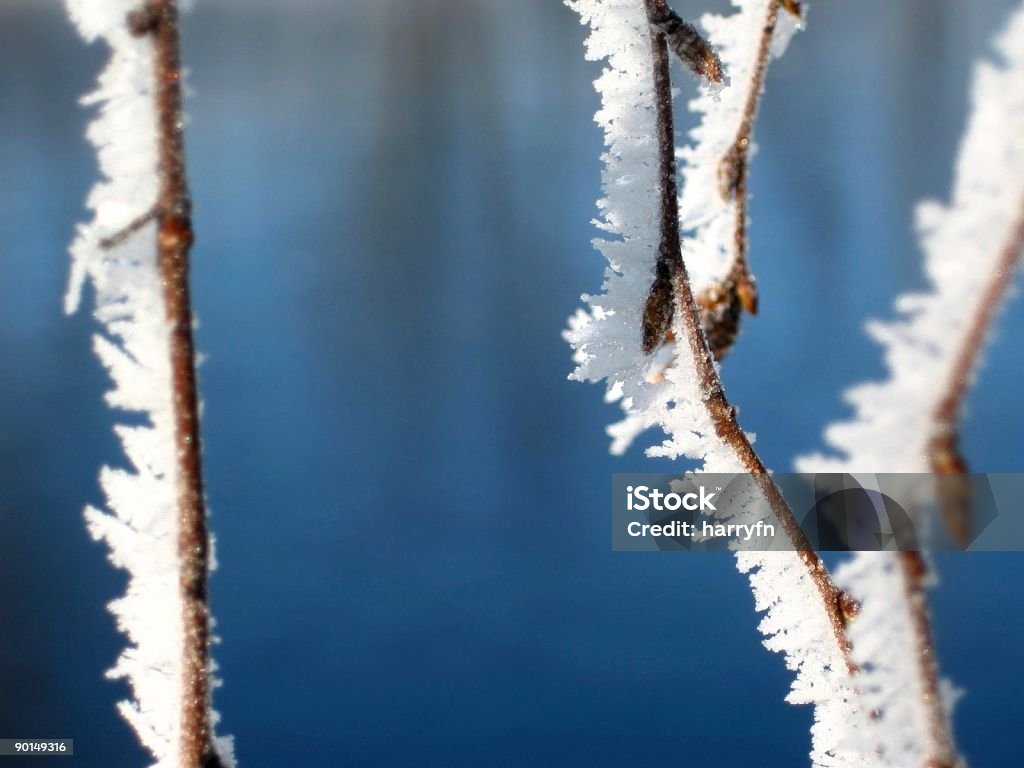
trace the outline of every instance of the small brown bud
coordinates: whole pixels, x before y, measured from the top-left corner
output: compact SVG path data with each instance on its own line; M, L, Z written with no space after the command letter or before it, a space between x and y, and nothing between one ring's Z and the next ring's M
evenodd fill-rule
M674 299L671 283L666 270L659 267L657 275L652 283L644 311L642 334L642 349L645 354L650 354L661 345L670 331L674 313Z
M845 626L849 626L859 615L861 611L861 604L847 592L841 590L838 595L838 603L841 617Z
M744 311L752 315L756 315L758 311L759 301L759 296L755 279L750 275L745 273L739 280L736 287L737 294Z
M716 283L706 291L697 296L696 301L700 311L702 325L711 351L715 360L722 360L731 349L739 333L741 314L741 304L736 289L736 283L730 279L722 283Z
M158 233L158 244L163 248L173 249L187 248L193 243L194 237L188 219L183 216L169 216L161 221Z
M959 452L957 440L955 433L951 431L945 431L932 438L929 444L929 459L932 471L938 474L962 474L967 472L967 466Z
M723 84L726 78L720 59L710 44L693 25L685 21L672 10L668 9L664 14L652 16L651 22L666 35L668 46L694 74L713 84Z
M951 538L960 546L965 548L970 544L973 519L973 490L970 479L967 474L969 470L959 451L957 434L950 429L945 429L933 436L928 445L928 457L932 471L936 476L936 494L940 515Z
M780 3L784 9L796 18L802 20L802 10L801 3L797 0L780 0Z

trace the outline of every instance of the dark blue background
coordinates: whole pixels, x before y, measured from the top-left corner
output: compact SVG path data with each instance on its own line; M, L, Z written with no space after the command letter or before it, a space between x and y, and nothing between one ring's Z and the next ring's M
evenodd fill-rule
M567 383L570 352L558 336L583 291L598 291L603 264L589 245L599 188L601 134L592 121L597 64L585 62L578 18L554 0L434 0L291 4L204 0L185 23L185 56L193 75L188 139L196 209L195 300L200 320L206 470L221 567L212 583L224 685L215 698L243 765L799 765L806 762L811 712L782 702L790 681L781 659L762 650L749 590L728 556L617 555L609 549L610 473L664 470L637 448L623 459L608 457L603 426L618 416L597 387ZM946 194L965 108L969 66L1007 15L1008 0L814 3L808 29L770 73L752 179L752 253L764 307L723 369L728 389L769 465L786 470L797 453L819 447L822 426L846 413L840 389L883 372L877 350L861 332L866 317L886 315L895 294L923 284L910 219L915 200ZM147 758L113 708L127 687L101 678L124 644L103 606L122 591L124 580L85 533L80 510L102 500L96 477L100 464L123 462L102 397L109 381L90 350L90 315L61 316L69 243L97 171L76 98L91 88L107 54L82 45L56 2L5 1L0 18L0 736L75 737L77 766L141 766ZM935 632L944 672L968 691L955 716L961 748L977 766L1022 765L1021 555L938 557L942 586L934 593ZM1020 471L1024 415L1018 402L1024 309L1017 303L1005 313L971 406L964 447L977 471ZM691 17L705 6L689 0L676 6Z

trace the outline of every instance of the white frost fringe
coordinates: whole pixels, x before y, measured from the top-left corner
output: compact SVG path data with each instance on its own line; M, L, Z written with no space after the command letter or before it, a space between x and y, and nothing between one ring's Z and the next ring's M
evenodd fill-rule
M825 612L820 609L822 599L805 566L796 552L738 552L737 565L740 572L748 573L757 611L766 612L758 628L765 637L764 644L767 649L784 654L786 667L796 675L786 701L794 705L809 704L814 706L814 723L811 728L812 745L810 754L812 765L824 768L850 768L875 765L872 759L856 748L860 743L856 696L852 686L857 682L849 674L846 660L841 653Z
M150 426L116 426L132 470L103 467L100 478L111 515L89 506L85 514L90 535L109 543L111 563L129 572L128 592L109 606L131 642L107 676L129 679L135 699L119 703L119 709L154 756L156 768L178 768L181 736L183 624L177 549L177 508L169 333L156 261L155 225L150 223L113 250L100 249L97 241L116 233L155 203L157 194L156 113L153 93L154 61L152 38L133 38L126 27L126 15L140 5L136 0L65 0L70 16L87 42L102 38L111 48L110 62L100 77L98 89L83 100L86 104L99 104L99 113L86 135L97 148L102 179L90 193L87 206L95 213L92 223L80 227L71 249L73 267L64 309L75 312L87 277L96 292L96 316L105 331L94 338L96 353L113 378L114 388L105 396L110 406L146 415ZM233 766L230 737L217 739L221 755Z
M1021 5L996 43L999 60L979 62L973 81L971 114L960 148L951 203L927 202L918 207L918 225L931 291L921 294L905 294L895 301L900 320L870 323L869 333L883 345L889 380L858 385L846 394L856 413L851 420L829 426L825 438L840 456L811 455L799 458L796 467L805 472L928 472L927 443L933 429L932 419L944 385L954 373L955 357L1017 217L1024 194L1024 9ZM879 717L863 719L859 743L850 745L866 754L881 752L880 765L921 765L930 752L927 717L921 706L923 689L910 621L911 611L904 575L893 553L859 553L837 573L837 581L862 603L862 613L849 629L856 661L863 669L858 678L859 712L878 711ZM952 685L943 680L943 705L948 719L956 699Z
M565 0L592 29L587 42L587 59L606 59L609 65L595 83L603 104L594 119L605 131L602 214L597 226L611 236L594 242L608 261L602 295L582 297L589 306L576 312L565 335L574 350L577 368L570 378L581 381L608 381L608 400L619 400L627 418L609 428L613 453L621 454L642 431L658 425L668 436L663 444L648 449L648 455L674 458L684 455L704 462L711 471L728 471L734 463L718 444L694 382L687 346L645 357L640 346L642 312L653 277L658 238L657 168L649 32L643 0ZM689 108L701 114L701 124L690 133L694 144L683 149L683 182L680 203L683 257L696 293L725 276L731 262L736 202L721 199L717 168L738 134L770 0L732 0L739 12L726 16L707 14L700 21L723 64L732 85L721 89L704 87ZM789 14L780 11L772 51L780 56L797 27ZM647 381L653 369L661 369L674 355L687 357L667 369L665 381ZM676 338L683 338L677 317Z
M934 756L924 682L919 673L921 668L914 642L913 611L919 607L911 604L910 599L925 599L920 594L915 598L908 597L906 577L896 554L891 552L860 552L836 571L836 582L861 602L861 612L847 631L853 645L853 659L860 669L856 679L858 702L856 716L859 721L846 747L860 753L868 764L893 768L928 765ZM945 680L939 684L947 720L959 693Z
M855 411L853 419L830 425L825 432L827 442L840 453L840 457L810 456L798 460L798 468L809 471L928 472L926 443L932 432L931 417L953 372L955 357L988 281L992 277L1003 246L1024 199L1024 6L1016 11L996 45L1000 61L982 61L976 66L972 94L972 110L956 164L952 200L947 206L936 201L922 203L917 210L918 233L925 253L924 269L932 289L926 293L903 295L896 299L897 320L869 323L868 333L882 345L889 376L887 381L859 384L845 394Z

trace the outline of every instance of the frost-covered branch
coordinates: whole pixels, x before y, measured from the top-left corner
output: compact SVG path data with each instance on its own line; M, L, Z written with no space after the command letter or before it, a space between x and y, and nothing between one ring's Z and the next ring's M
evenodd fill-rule
M1016 11L997 45L999 61L983 61L976 69L972 91L972 110L957 159L951 203L925 203L918 208L918 224L930 286L928 293L904 295L895 301L900 320L869 324L869 331L883 346L890 377L886 381L859 385L846 394L856 410L853 419L828 427L826 437L839 456L807 456L797 462L802 471L856 472L875 471L962 473L966 469L957 447L957 434L968 392L999 308L1007 296L1024 244L1024 5ZM940 679L934 655L924 592L929 580L926 560L914 553L860 553L837 573L837 580L862 603L862 613L849 629L856 661L863 669L857 680L862 712L876 713L862 723L861 752L880 755L884 766L951 766L959 764L949 722L954 697L951 687ZM969 503L962 504L963 487L951 486L940 473L936 492L954 538L963 538L969 529Z
M916 678L920 685L919 697L923 705L929 749L922 764L928 768L953 768L958 759L953 740L943 688L939 673L928 612L925 590L928 584L929 570L924 557L919 552L905 551L895 555L900 567L904 592L901 596L909 607L910 633L911 641L914 647L918 670Z
M714 434L741 470L758 476L760 489L770 504L791 544L805 564L819 592L838 644L845 648L844 624L840 593L832 584L824 567L737 420L736 412L727 399L701 322L680 248L672 99L668 52L665 36L653 22L657 12L658 0L645 0L650 24L651 59L658 159L659 238L656 274L644 317L661 310L650 310L651 306L665 304L675 307L681 328L680 343L688 348L692 374L701 393L701 405ZM661 286L663 271L670 271L670 295L665 299Z
M746 178L751 154L753 126L769 57L781 55L801 23L796 3L781 3L789 12L779 14L779 0L733 0L739 11L723 16L708 14L700 20L729 86L704 88L688 106L702 118L690 135L693 143L680 149L683 178L680 201L681 248L711 348L720 358L735 340L744 303L749 311L757 309L757 290L746 266ZM669 381L674 354L670 344L657 348L663 339L675 338L666 319L664 334L647 334L643 348L654 352L649 359L632 359L633 341L625 336L631 318L603 313L612 304L619 304L620 292L637 290L628 274L622 284L605 283L606 296L591 301L591 312L578 314L569 337L583 363L577 373L590 380L609 378L609 400L619 400L627 418L610 428L613 453L623 453L639 434L668 420L678 388ZM604 125L614 120L619 130L609 137L601 228L632 243L600 244L613 271L618 272L619 252L647 246L641 233L630 230L654 214L633 198L643 194L651 169L638 170L644 154L634 162L627 142L648 140L654 133L638 134L639 117L620 113L610 102L615 96L642 89L645 83L619 82L612 71L595 83L605 99L596 121ZM642 11L642 3L570 2L587 20L593 15L624 13L623 25L629 23L630 6ZM589 338L600 327L613 334L623 353L591 364L587 355L601 344ZM687 453L685 430L668 430L671 439L649 451L654 455L677 456ZM609 61L620 61L629 73L638 71L633 48L614 52ZM610 32L592 26L589 57L594 58ZM730 167L741 190L722 189L721 168ZM612 171L620 166L626 169L612 179ZM661 13L654 18L665 29ZM637 334L655 325L649 322Z
M958 443L959 426L963 416L966 398L986 340L993 326L996 315L1011 287L1024 246L1024 193L1017 205L1016 219L1012 222L990 277L973 309L973 315L954 355L944 392L935 407L928 454L934 472L961 473L966 471L966 465L960 454ZM1024 120L1020 120L1021 128L1024 129Z
M836 581L856 597L862 608L847 630L853 644L852 656L858 667L855 691L857 706L854 711L856 723L845 746L852 754L861 756L865 764L897 768L952 768L962 765L955 749L949 717L957 693L950 684L940 678L929 620L925 591L931 579L925 558L918 552L862 552L836 570Z
M744 39L747 48L727 48L731 87L723 97L715 88L693 103L694 110L705 114L703 124L692 133L698 144L690 151L684 151L688 195L684 192L684 227L694 231L692 248L705 250L696 263L722 261L713 276L698 283L702 286L696 299L714 359L721 359L730 351L738 335L742 313L757 314L759 294L748 264L747 210L748 204L747 182L750 157L753 147L753 131L771 52L781 53L793 29L792 24L777 37L780 8L785 8L796 20L803 20L799 5L778 0L761 3L764 16L756 41ZM695 73L718 85L725 81L722 62L693 26L683 21L661 0L648 4L650 21L666 34L669 45ZM717 173L717 200L707 185L710 171ZM650 352L661 340L645 335L645 349ZM704 23L714 32L717 17L708 16ZM731 222L731 238L714 241L726 235L726 222ZM744 13L757 13L753 3ZM724 25L725 33L734 32L728 23ZM719 36L729 39L718 27Z
M929 443L938 433L955 429L996 313L1010 285L1021 250L1024 226L1024 7L1016 12L997 46L1000 61L983 61L976 68L972 91L972 110L956 163L951 203L925 202L917 210L918 233L924 252L924 270L931 287L926 293L904 294L896 299L897 320L869 323L868 333L881 344L889 375L887 381L859 384L845 394L855 411L852 419L828 426L824 436L838 456L811 456L801 462L820 471L848 471L925 472L930 468Z
M686 183L682 203L684 227L695 234L689 245L712 270L698 279L698 302L713 353L719 360L731 350L738 334L743 312L756 315L759 305L757 286L748 263L748 176L755 122L771 54L781 55L802 18L802 10L797 3L778 1L742 4L745 13L761 13L762 22L759 27L750 24L736 30L726 23L716 27L715 16L704 21L715 39L721 39L733 84L722 105L700 99L692 107L705 115L701 125L693 133L696 144L684 151ZM718 187L708 186L714 173ZM790 12L780 17L781 8ZM729 37L737 33L734 43Z
M734 210L733 245L732 262L727 274L703 291L698 300L702 308L703 319L713 353L718 360L729 352L737 336L742 312L756 315L758 308L758 296L756 282L750 271L748 260L747 215L748 200L747 181L754 126L781 4L769 2L751 75L745 84L746 92L741 119L733 141L719 162L718 170L721 198L727 203L731 202Z
M724 392L691 287L689 250L681 249L668 47L658 21L658 3L648 0L576 0L569 3L591 27L587 56L608 59L610 65L595 84L603 99L596 120L605 128L606 142L602 228L615 238L597 242L609 262L602 297L585 297L591 311L576 314L567 337L576 350L576 379L608 379L611 397L622 397L625 409L643 420L643 426L661 425L670 438L655 454L675 456L683 454L702 461L705 471L753 473L795 551L788 553L743 553L739 559L740 569L749 572L758 610L767 611L761 624L768 648L783 652L796 677L789 701L816 705L812 757L820 764L843 764L846 723L852 718L849 649L844 627L856 607L832 582L820 558L814 553L742 429ZM766 12L778 4L771 2L741 2L742 12L730 18L735 39L751 39L750 28L760 35ZM662 380L651 382L650 369L665 362L648 358L652 338L666 340L669 357ZM717 102L707 93L708 104L732 104L726 88ZM718 184L713 184L711 194L720 199Z
M111 607L132 643L110 674L128 677L136 700L119 706L162 768L211 768L234 764L230 739L213 737L216 715L211 709L212 670L207 581L212 562L201 474L198 394L188 278L192 239L191 210L185 168L177 3L173 0L66 0L70 13L86 40L104 39L113 50L110 62L89 102L101 104L99 116L89 129L105 179L90 193L89 206L96 214L91 226L82 227L72 249L73 267L66 309L74 311L86 276L97 290L97 316L107 333L96 337L96 351L113 376L115 388L107 397L111 405L146 415L150 426L117 427L134 472L105 468L100 476L112 515L91 508L86 511L91 534L110 543L112 562L130 571L128 593Z

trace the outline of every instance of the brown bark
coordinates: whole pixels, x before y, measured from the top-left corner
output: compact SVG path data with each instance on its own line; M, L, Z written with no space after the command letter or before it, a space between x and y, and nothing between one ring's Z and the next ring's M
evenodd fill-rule
M817 589L840 654L844 657L851 672L855 668L849 656L850 647L845 630L846 618L856 610L854 601L834 585L824 563L814 551L784 499L737 421L735 410L727 400L701 322L680 248L674 130L668 50L664 35L652 23L651 36L654 92L657 123L660 213L660 237L654 293L664 271L669 272L676 310L680 315L685 337L681 342L688 345L693 358L700 391L706 394L704 403L715 426L716 434L731 450L744 469L756 476L763 494L771 506ZM654 17L658 11L659 0L646 0L648 18Z
M922 698L930 749L923 768L953 768L958 763L947 716L940 692L939 677L926 601L924 581L927 575L927 566L920 552L898 552L897 556L903 577L906 600L910 610L911 629L918 677L922 687Z
M157 222L158 266L164 288L164 300L170 340L178 527L179 586L183 607L184 644L183 648L180 757L182 768L219 768L222 764L214 746L211 722L210 625L208 600L209 545L202 475L198 393L189 282L189 259L193 239L190 200L185 163L178 11L176 0L150 0L126 19L132 34L152 37L155 53L155 90L158 144L158 200L151 215Z

